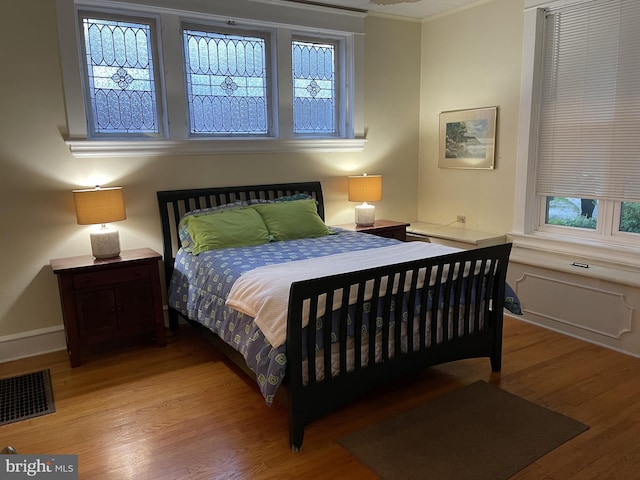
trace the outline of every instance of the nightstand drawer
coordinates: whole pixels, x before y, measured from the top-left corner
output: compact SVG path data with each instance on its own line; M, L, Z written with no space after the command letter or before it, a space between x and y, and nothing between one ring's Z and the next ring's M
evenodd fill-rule
M77 273L73 275L73 287L77 289L116 284L132 281L140 280L149 278L149 270L145 264L144 266L120 268L102 271L81 273Z

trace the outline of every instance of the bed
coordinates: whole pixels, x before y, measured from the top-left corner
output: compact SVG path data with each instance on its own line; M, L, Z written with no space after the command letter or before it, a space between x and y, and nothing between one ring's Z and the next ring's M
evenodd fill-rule
M305 425L348 403L377 386L426 367L465 358L488 357L493 371L501 369L503 311L506 296L517 310L517 302L505 282L511 244L464 251L422 242L405 242L325 226L321 182L306 182L268 185L206 188L157 192L163 239L163 253L170 326L177 331L180 315L207 332L233 361L254 377L266 402L270 405L278 395L288 407L290 446L293 451L301 449Z

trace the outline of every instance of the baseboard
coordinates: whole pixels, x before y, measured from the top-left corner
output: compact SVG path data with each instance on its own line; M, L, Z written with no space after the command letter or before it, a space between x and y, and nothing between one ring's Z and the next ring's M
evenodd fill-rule
M0 336L0 363L62 350L66 350L66 341L64 328L63 324L58 326L18 333L13 335ZM166 306L164 306L165 327L169 325Z
M66 342L64 328L61 324L60 326L51 327L10 335L0 337L0 363L66 349Z

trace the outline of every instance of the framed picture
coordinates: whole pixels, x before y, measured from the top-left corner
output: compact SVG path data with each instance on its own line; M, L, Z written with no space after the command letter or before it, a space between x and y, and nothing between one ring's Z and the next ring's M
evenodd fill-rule
M443 168L474 169L494 169L497 106L484 108L441 112L439 116L439 158L438 167Z

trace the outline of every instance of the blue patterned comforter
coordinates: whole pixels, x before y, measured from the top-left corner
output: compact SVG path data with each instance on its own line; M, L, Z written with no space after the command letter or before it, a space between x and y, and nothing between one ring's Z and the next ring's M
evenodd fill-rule
M248 247L230 248L208 251L195 256L182 250L177 253L174 272L170 282L168 304L186 317L205 326L243 355L249 368L255 373L259 387L267 403L271 404L278 388L284 378L286 364L285 345L274 350L251 318L225 305L225 301L235 280L245 272L262 266L392 245L399 241L368 234L338 230L335 234L322 237L271 243Z
M335 234L322 237L271 243L256 246L219 249L193 255L180 249L177 253L174 272L170 282L168 304L186 317L205 326L243 355L248 367L255 373L258 384L267 404L271 405L277 390L284 378L286 366L285 344L275 349L270 345L252 318L225 305L225 301L235 280L244 273L258 267L360 250L383 247L395 244L399 241L368 234L339 230ZM520 313L517 298L507 284L505 307L514 313Z

